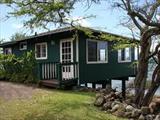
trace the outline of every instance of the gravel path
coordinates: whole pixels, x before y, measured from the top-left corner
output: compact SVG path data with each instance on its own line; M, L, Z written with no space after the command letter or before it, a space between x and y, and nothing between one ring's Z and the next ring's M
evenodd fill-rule
M0 81L0 98L1 98L5 100L20 99L27 98L31 98L32 96L38 88L33 87L29 86L26 86L21 84L17 84L9 82Z

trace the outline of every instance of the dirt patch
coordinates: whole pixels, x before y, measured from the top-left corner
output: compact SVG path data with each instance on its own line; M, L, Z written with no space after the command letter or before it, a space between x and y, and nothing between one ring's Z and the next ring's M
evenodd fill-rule
M17 84L9 82L0 81L0 98L5 99L3 100L7 100L18 99L31 98L34 93L38 90L38 88L29 86L26 86L21 84Z

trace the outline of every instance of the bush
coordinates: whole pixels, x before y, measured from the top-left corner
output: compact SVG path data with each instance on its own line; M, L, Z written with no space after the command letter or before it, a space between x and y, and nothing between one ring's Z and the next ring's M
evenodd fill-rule
M11 54L7 55L5 55L1 54L0 57L0 76L1 80L2 78L6 79L10 81L24 83L34 83L38 82L37 77L35 73L35 69L37 64L36 63L35 56L34 58L34 54L31 50L30 52L25 53L20 57L16 57L16 56Z

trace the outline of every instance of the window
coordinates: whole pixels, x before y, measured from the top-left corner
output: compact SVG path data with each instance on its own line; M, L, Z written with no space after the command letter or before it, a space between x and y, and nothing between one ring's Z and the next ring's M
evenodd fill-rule
M72 51L72 42L70 41L63 41L61 44L61 51L62 49L61 54L61 58L62 56L61 61L63 63L72 62L73 61L72 58L73 60Z
M12 54L12 49L10 48L4 48L4 54Z
M27 48L27 42L20 42L19 46L20 50L26 50Z
M135 47L134 52L134 60L138 60L138 54L139 56L138 52L138 49L139 48Z
M89 63L106 63L108 59L107 54L108 50L107 52L107 46L108 46L107 42L102 41L88 40L87 43L87 56L88 54L87 61Z
M131 48L123 48L125 49L118 50L118 62L131 62Z
M35 51L36 51L35 55L36 59L47 59L47 43L39 43L35 44Z

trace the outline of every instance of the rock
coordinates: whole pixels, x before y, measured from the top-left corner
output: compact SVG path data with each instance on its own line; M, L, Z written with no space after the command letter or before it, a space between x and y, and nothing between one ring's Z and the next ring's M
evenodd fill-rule
M106 95L104 96L107 102L108 100L109 102L110 97L111 99L111 94Z
M154 98L153 100L149 105L150 111L151 113L155 113L160 112L159 109L160 111L160 98Z
M119 117L124 117L125 113L125 106L124 108L123 104L117 104L120 106L118 108L113 114Z
M102 94L98 93L96 95L96 99L99 97L104 96Z
M110 94L112 98L113 97L116 98L116 96L115 92L112 91Z
M133 111L134 109L135 108L130 105L127 105L126 107L126 111L129 112Z
M118 110L112 114L119 117L124 117L125 113L125 111L123 111Z
M150 111L152 113L154 113L156 110L156 103L155 102L151 102L149 105Z
M130 99L126 99L125 102L126 104L130 105L132 102L132 100Z
M103 106L102 109L106 111L106 110L111 109L111 106L112 102L108 101L110 102L106 102Z
M141 109L142 114L145 115L149 114L150 112L150 108L146 106L142 106Z
M117 92L119 91L115 92L116 97L117 96L120 96L121 94L121 92Z
M134 109L132 112L132 113L131 117L134 118L138 118L140 115L141 114L141 110L137 109Z
M100 92L101 93L105 94L106 93L106 89L101 89Z
M153 120L154 119L153 115L149 114L150 115L146 115L145 119L148 120Z
M95 89L97 90L95 91L98 91L98 93L101 89L101 87L99 87Z
M113 101L111 105L111 108L113 108L113 106L117 105L115 104L120 104L122 102L117 101Z
M145 120L145 117L141 114L138 119L139 120Z
M115 97L112 97L108 100L111 101L115 101Z
M79 88L79 91L82 92L88 92L88 89L90 89L86 87L83 87Z
M97 97L94 103L94 105L99 107L103 105L105 103L105 99L104 96L100 96L98 97Z
M125 112L124 117L129 118L131 118L132 112Z
M160 115L156 115L155 119L153 120L160 120Z
M117 104L113 106L111 110L111 112L114 112L118 110L120 106L121 105Z

